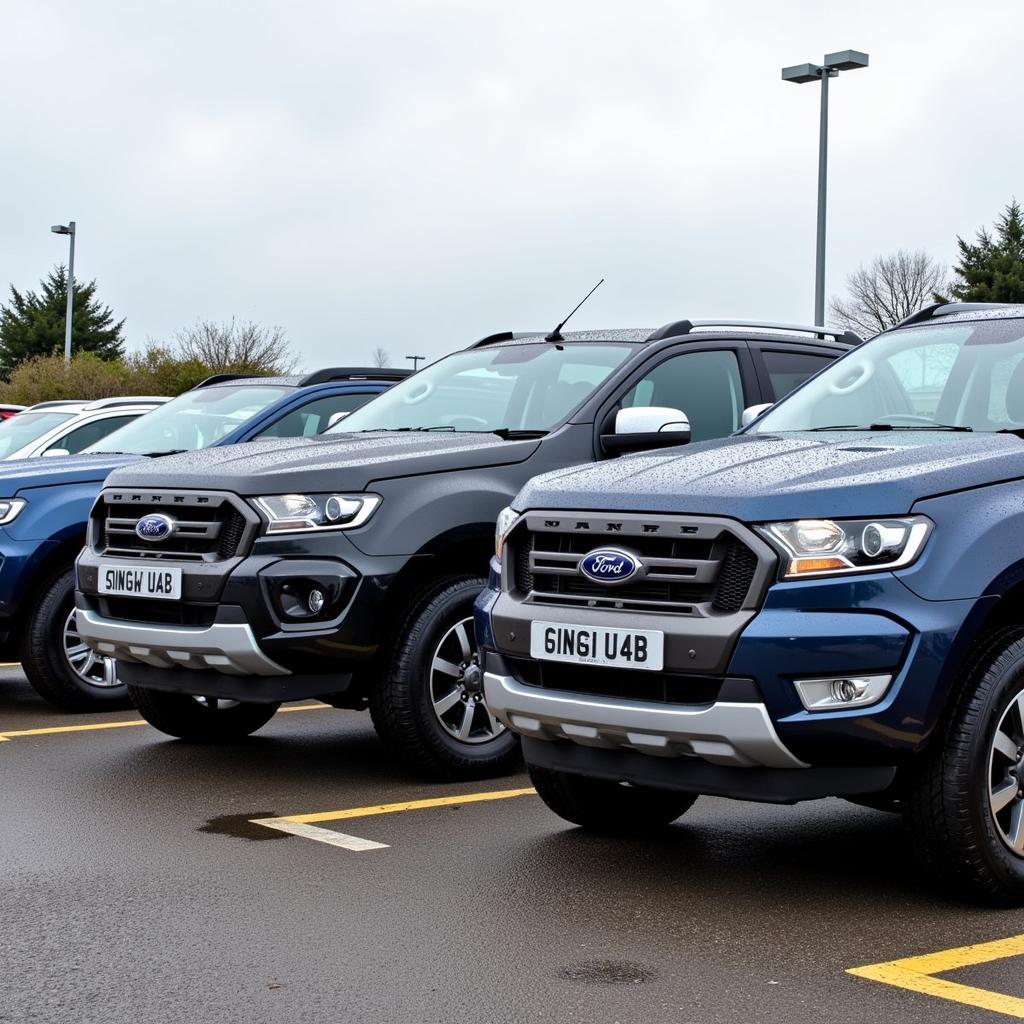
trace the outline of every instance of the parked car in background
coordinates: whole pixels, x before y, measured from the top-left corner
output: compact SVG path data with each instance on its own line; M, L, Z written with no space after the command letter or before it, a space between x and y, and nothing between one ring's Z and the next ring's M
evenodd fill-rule
M7 404L0 404L0 421L8 419L23 411L26 407L21 405Z
M0 459L14 460L34 457L76 454L148 412L169 401L166 397L125 396L86 402L63 400L38 403L0 422Z
M784 803L833 796L904 812L922 864L931 874L999 902L1024 902L1024 306L934 305L850 352L734 437L681 450L546 474L531 481L501 516L490 586L478 604L477 630L483 649L483 690L493 717L524 736L524 752L536 790L557 814L584 827L614 831L642 830L674 821L702 794ZM922 412L921 387L932 395Z
M73 602L75 558L84 543L89 510L110 470L168 452L296 435L305 437L324 429L335 418L350 412L409 374L406 370L335 368L301 376L275 378L218 375L103 438L77 457L0 463L0 599L0 657L21 660L29 681L41 696L67 710L90 710L126 700L126 688L117 678L113 659L98 657L78 638Z
M78 634L100 655L115 657L141 715L168 734L209 741L237 739L267 722L281 701L316 696L342 707L369 708L378 731L396 753L428 775L466 777L505 770L518 755L518 742L489 712L482 698L471 612L493 547L494 516L529 477L542 470L727 434L739 427L746 407L772 401L847 350L858 339L822 328L679 321L658 329L495 335L429 366L321 436L245 449L210 451L128 467L112 475L93 511L88 547L79 558Z

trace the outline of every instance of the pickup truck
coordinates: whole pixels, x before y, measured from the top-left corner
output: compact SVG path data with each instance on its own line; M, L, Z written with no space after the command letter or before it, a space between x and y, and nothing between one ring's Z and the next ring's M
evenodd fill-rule
M997 902L1024 902L1024 307L952 304L930 307L845 355L731 438L536 476L501 515L490 584L476 606L485 698L492 716L520 735L534 786L555 813L585 828L626 831L662 826L681 816L701 794L786 803L831 796L903 812L923 866L937 876Z
M117 430L92 434L99 439L80 454L0 462L0 659L20 660L29 682L41 697L67 711L86 711L127 704L127 690L117 675L113 659L95 655L79 638L74 607L74 561L84 542L89 511L110 471L131 462L146 462L165 451L234 444L264 438L317 432L409 374L406 370L333 368L293 377L273 378L220 374L142 415L134 403L125 410L121 398L93 404L103 409L82 426L56 402L60 416L71 424L78 440L93 428L96 415L102 429L110 422L102 417L117 416L122 425ZM49 443L80 450L65 433L50 438Z
M739 427L745 408L772 401L860 340L828 329L686 321L657 329L495 335L424 368L320 436L193 453L124 468L111 475L93 510L88 545L78 560L78 626L81 637L100 655L114 658L141 715L169 735L204 741L235 740L267 723L281 701L318 697L340 707L369 709L378 732L398 755L428 776L470 777L503 771L519 759L518 739L489 713L481 691L472 626L472 603L485 584L496 514L533 474L550 469L729 433Z

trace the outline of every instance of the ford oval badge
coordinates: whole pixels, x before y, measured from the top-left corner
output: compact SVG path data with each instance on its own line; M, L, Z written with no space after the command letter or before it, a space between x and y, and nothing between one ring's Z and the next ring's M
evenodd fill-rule
M175 522L170 516L158 513L143 515L136 524L135 531L138 537L143 540L152 542L164 540L174 532Z
M621 550L609 548L592 550L580 560L579 570L583 576L600 583L611 584L622 583L634 577L641 570L641 563L633 556Z

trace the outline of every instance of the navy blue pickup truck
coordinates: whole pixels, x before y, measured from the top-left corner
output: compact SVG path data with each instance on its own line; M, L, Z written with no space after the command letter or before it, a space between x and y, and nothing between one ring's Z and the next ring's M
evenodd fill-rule
M935 874L999 902L1024 902L1024 307L932 306L842 357L733 437L545 474L529 482L499 519L498 555L476 613L490 713L521 735L533 782L554 812L584 827L617 830L658 826L676 819L702 794L785 803L830 796L904 812L922 862Z

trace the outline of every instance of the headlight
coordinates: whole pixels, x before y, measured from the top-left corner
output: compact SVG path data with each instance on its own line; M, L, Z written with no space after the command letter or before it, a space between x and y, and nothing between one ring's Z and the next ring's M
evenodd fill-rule
M756 527L757 531L780 551L786 561L783 573L784 579L863 572L904 567L912 563L920 553L932 529L932 522L922 515L909 517L848 520L805 520L771 523Z
M12 499L0 499L0 525L5 525L11 523L20 513L27 503L25 499L16 498Z
M354 495L332 494L287 494L258 497L254 503L270 519L266 529L267 534L329 529L351 529L363 525L381 502L380 496L364 494Z
M495 542L495 554L500 562L507 535L521 514L510 507L506 507L499 512L496 523Z

